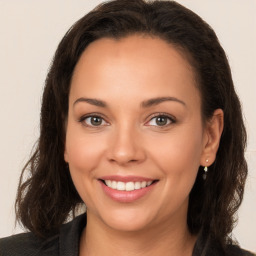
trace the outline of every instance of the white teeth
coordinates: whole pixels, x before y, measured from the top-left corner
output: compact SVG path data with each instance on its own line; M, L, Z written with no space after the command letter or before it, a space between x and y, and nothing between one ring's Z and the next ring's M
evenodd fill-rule
M141 187L144 188L146 187L147 183L148 182L144 181L142 182L141 183Z
M147 183L147 187L148 186L152 184L152 181L148 181Z
M116 190L117 189L118 190L122 190L120 191L125 190L125 183L123 182L118 181L117 184Z
M111 182L111 186L110 187L114 188L112 189L117 189L117 182L115 181L111 181L113 182L109 181Z
M140 182L135 182L135 189L140 189L141 187L141 186Z
M105 182L108 187L111 187L111 183L113 183L109 180L106 180Z
M137 190L149 186L154 182L152 181L133 182L127 182L127 183L119 181L117 182L118 181L105 180L105 184L109 187L113 189L115 189L121 191L130 191Z
M134 182L127 182L126 185L126 191L130 191L134 190L135 185Z

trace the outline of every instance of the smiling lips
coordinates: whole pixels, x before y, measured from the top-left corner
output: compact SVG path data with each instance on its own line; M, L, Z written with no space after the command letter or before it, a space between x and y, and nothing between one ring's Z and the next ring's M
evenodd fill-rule
M157 180L147 179L148 178L134 177L126 177L110 176L112 177L107 177L100 179L102 186L104 192L112 199L119 202L132 202L144 196L145 195L155 187L154 184L156 184Z
M132 191L144 188L151 185L154 182L152 181L146 181L138 182L140 181L135 182L129 181L131 182L126 182L126 183L121 181L117 181L105 180L105 184L109 187L113 189L115 189L121 191Z

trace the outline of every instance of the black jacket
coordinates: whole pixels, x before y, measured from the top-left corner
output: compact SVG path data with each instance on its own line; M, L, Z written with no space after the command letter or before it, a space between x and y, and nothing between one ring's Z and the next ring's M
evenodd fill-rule
M0 256L79 256L79 244L80 236L84 227L86 226L86 217L84 214L77 217L72 221L66 224L62 225L59 234L51 237L45 240L41 240L31 233L23 233L0 239ZM192 256L224 256L228 255L233 256L253 256L253 254L243 250L236 246L229 246L225 254L214 242L205 241L204 237L199 236L194 249Z

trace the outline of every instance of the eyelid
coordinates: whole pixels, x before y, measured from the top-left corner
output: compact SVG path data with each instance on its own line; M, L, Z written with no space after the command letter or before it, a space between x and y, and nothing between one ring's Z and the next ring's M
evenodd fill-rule
M82 116L78 119L78 122L83 123L83 122L86 118L93 117L99 117L103 119L106 124L97 126L95 126L84 124L83 125L90 128L101 128L102 126L106 126L110 125L110 123L106 121L106 117L103 115L99 113L95 112L91 113L89 113ZM155 113L150 116L148 121L146 122L146 126L154 126L152 125L147 125L153 118L160 117L166 117L170 119L170 123L166 125L162 126L156 126L159 128L165 128L172 124L177 122L175 117L167 113L163 112L158 112L160 113Z
M85 126L91 128L102 128L100 127L105 126L109 125L109 122L106 121L104 115L100 114L101 113L97 113L93 112L95 113L89 113L82 116L78 119L78 122L82 123ZM85 124L84 122L86 118L90 118L91 117L98 117L103 119L107 124L97 126L89 125Z
M177 122L175 117L167 113L161 112L160 113L156 113L150 116L150 118L146 123L147 126L154 126L152 125L147 125L147 123L148 123L153 119L157 117L166 117L170 119L170 123L166 125L162 126L156 126L160 128L165 128L172 124Z

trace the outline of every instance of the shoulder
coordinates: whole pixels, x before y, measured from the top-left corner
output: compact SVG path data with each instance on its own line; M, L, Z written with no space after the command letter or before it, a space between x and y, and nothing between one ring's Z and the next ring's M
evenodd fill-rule
M253 253L243 249L236 245L228 245L226 249L227 253L227 255L234 256L256 256L256 254Z
M48 255L49 256L53 256L58 255L58 236L54 236L44 240L40 239L30 232L28 233L24 233L15 235L0 239L0 255L3 256L17 256L15 255L32 256L37 255L44 256Z
M194 248L193 255L194 256L206 255L209 256L217 256L215 255L222 256L256 256L256 254L253 253L243 249L239 246L237 245L235 241L230 240L227 244L223 245L217 240L212 238L214 237L209 234L209 233L201 231L198 236L198 238Z
M0 239L0 256L58 256L58 255L65 256L71 255L70 252L72 252L72 255L79 255L79 246L80 236L83 229L86 225L86 215L84 214L77 217L71 221L67 223L62 225L58 234L42 239L39 238L32 233L31 232L19 234Z

